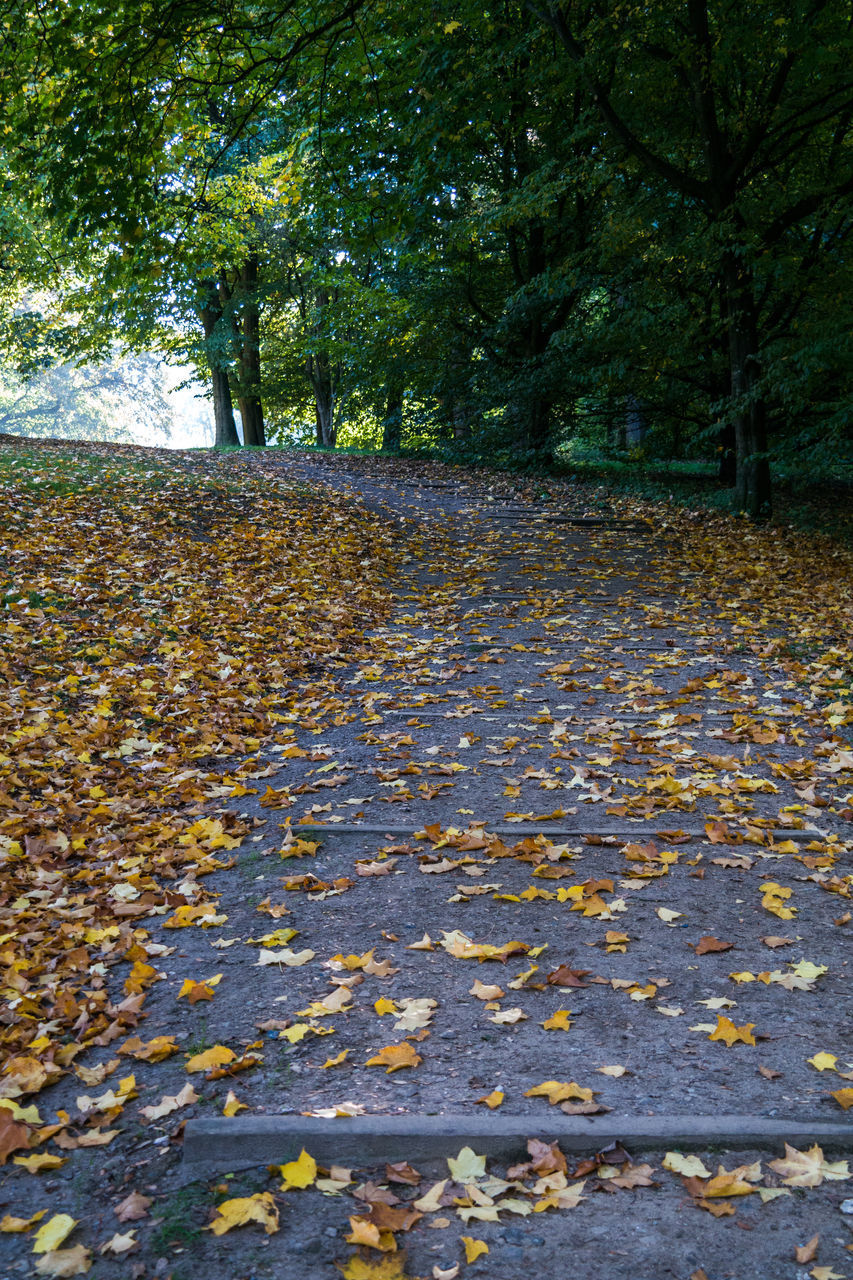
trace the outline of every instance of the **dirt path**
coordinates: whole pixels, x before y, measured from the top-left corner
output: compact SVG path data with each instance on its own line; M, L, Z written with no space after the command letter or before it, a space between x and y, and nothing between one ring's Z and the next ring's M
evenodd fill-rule
M175 999L188 978L214 987L183 1012L182 1046L195 1054L223 1045L257 1066L197 1085L201 1100L185 1115L220 1113L229 1089L254 1113L491 1114L525 1115L538 1135L558 1113L660 1116L718 1114L835 1121L853 1055L845 939L849 934L851 753L828 731L819 698L758 652L748 620L715 605L670 531L595 504L557 505L506 485L454 484L417 469L377 470L334 461L282 463L295 479L336 486L397 522L412 551L394 615L379 633L376 659L310 692L273 749L223 776L220 801L254 832L211 882L217 916L176 932L147 921L157 941L171 948L147 1003L146 1039L175 1032ZM703 1192L660 1170L660 1157L631 1153L658 1188L607 1185L625 1170L620 1152L591 1165L583 1204L569 1212L495 1215L460 1225L451 1199L396 1238L408 1268L394 1273L400 1254L346 1247L341 1199L289 1191L279 1234L197 1235L224 1192L167 1190L192 1230L161 1223L138 1263L98 1263L97 1275L326 1277L340 1261L353 1277L456 1275L460 1231L487 1242L490 1253L461 1268L465 1276L515 1280L535 1267L554 1273L569 1246L577 1275L596 1277L828 1277L853 1274L843 1178L794 1194L765 1164L782 1152L706 1155L714 1171L764 1160L760 1185L779 1197L741 1193L716 1217L693 1206ZM176 1188L171 1118L139 1131L138 1174L123 1152L100 1164L113 1190ZM187 1078L179 1065L134 1063L146 1104L179 1090ZM792 1252L818 1232L820 1255L800 1265ZM810 1057L832 1054L836 1067L818 1072ZM258 1174L242 1195L272 1185Z

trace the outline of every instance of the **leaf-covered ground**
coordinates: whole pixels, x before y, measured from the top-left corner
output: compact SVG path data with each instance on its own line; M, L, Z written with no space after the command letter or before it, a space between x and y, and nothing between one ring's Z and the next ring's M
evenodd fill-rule
M811 1172L771 1164L783 1151L678 1164L682 1156L614 1151L579 1161L535 1145L525 1170L450 1170L440 1176L311 1168L177 1190L174 1169L185 1119L204 1114L464 1111L529 1115L532 1137L547 1135L548 1114L729 1113L840 1120L853 1099L846 947L851 926L850 819L853 814L851 554L830 542L610 497L605 491L368 459L170 455L152 451L5 443L0 458L7 521L2 556L5 631L0 696L0 960L3 964L1 1154L7 1168L3 1230L15 1274L242 1275L386 1277L520 1276L557 1258L583 1216L587 1275L658 1276L661 1257L679 1258L675 1274L756 1276L845 1275L847 1170L833 1153L801 1155ZM652 1218L661 1224L620 1252L619 1231ZM732 1232L743 1262L731 1272Z

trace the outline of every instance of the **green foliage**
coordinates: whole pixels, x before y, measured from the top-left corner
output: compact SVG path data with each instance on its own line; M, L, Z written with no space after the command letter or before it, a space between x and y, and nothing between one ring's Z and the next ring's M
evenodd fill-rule
M167 7L126 0L115 14L86 0L72 11L20 4L2 47L7 169L14 179L0 196L6 310L25 284L62 279L62 311L6 326L6 349L22 369L74 354L102 354L117 339L135 351L155 343L193 366L247 409L263 400L271 438L284 442L432 450L532 469L558 461L572 441L615 451L636 466L661 457L735 462L736 504L758 515L767 507L769 472L847 475L851 448L851 299L853 32L842 0L783 0L773 7L716 0L488 9L467 0L440 0L428 10L314 0L237 0L224 11L207 0Z

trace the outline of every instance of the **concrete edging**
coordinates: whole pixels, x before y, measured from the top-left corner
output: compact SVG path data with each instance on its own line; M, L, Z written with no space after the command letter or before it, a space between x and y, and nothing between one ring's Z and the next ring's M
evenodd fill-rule
M182 1178L189 1181L256 1165L282 1163L297 1158L303 1147L320 1162L363 1167L404 1160L416 1163L455 1156L464 1145L478 1153L512 1160L524 1155L529 1138L558 1141L563 1151L590 1154L619 1141L639 1152L674 1148L700 1150L716 1147L730 1149L781 1148L783 1141L800 1148L818 1143L826 1150L853 1150L853 1124L745 1115L684 1116L492 1116L488 1118L459 1114L429 1115L372 1115L327 1119L299 1114L217 1117L188 1120L184 1132Z

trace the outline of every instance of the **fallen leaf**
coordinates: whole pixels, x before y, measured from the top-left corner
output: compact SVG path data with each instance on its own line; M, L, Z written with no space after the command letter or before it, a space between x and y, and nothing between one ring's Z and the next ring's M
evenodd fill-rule
M710 1170L706 1168L698 1156L686 1156L678 1152L667 1152L662 1163L664 1168L673 1173L687 1177L709 1178L713 1175Z
M295 1188L303 1189L311 1185L316 1181L317 1173L317 1163L303 1147L297 1160L281 1165L279 1171L283 1180L280 1190L287 1191Z
M152 1199L134 1190L114 1208L115 1215L120 1222L136 1221L147 1216Z
M806 1151L800 1151L785 1142L785 1157L769 1162L769 1167L782 1176L785 1186L810 1187L821 1185L824 1180L846 1180L850 1175L846 1160L833 1163L825 1161L822 1149L816 1144Z
M56 1214L41 1225L35 1235L32 1249L33 1253L42 1254L57 1250L77 1224L77 1220L66 1214Z
M92 1254L90 1250L81 1244L72 1248L53 1250L45 1254L36 1261L35 1270L38 1275L52 1277L58 1280L88 1273L92 1263Z
M724 1043L729 1047L736 1043L742 1043L755 1046L756 1042L752 1033L755 1024L751 1023L738 1027L729 1019L722 1015L718 1015L717 1027L709 1034L708 1039L712 1041L719 1041Z
M465 1249L466 1259L469 1264L473 1262L482 1255L489 1253L489 1248L485 1241L464 1235L460 1237Z
M416 1067L423 1061L422 1057L416 1052L410 1043L404 1042L400 1044L388 1046L381 1050L366 1062L366 1066L386 1066L386 1075L405 1067Z
M272 1193L268 1192L260 1192L248 1197L230 1199L217 1206L217 1217L207 1229L219 1236L238 1226L254 1222L263 1226L267 1236L279 1231L279 1215Z
M186 1071L190 1073L202 1072L234 1062L237 1055L229 1047L222 1045L216 1045L209 1049L190 1057L185 1065Z
M500 1106L504 1102L505 1094L500 1090L494 1090L493 1092L477 1099L477 1103L485 1104L490 1109L494 1109Z
M815 1234L805 1245L795 1247L794 1251L795 1261L801 1264L807 1263L812 1261L816 1258L820 1239L819 1234Z
M450 1173L454 1181L465 1184L474 1182L485 1175L485 1169L486 1157L475 1154L472 1148L466 1146L462 1148L455 1158L447 1158L447 1162ZM418 1204L417 1208L422 1209L422 1205Z

